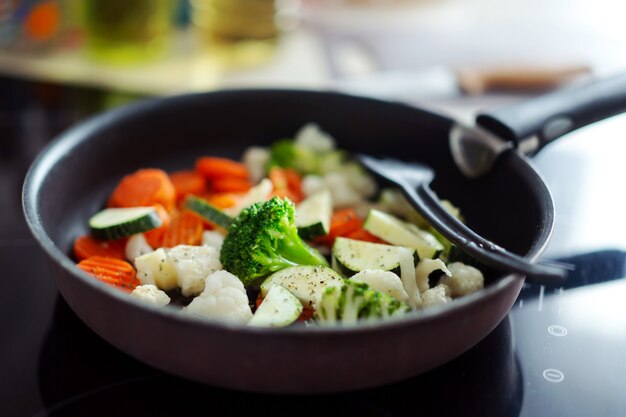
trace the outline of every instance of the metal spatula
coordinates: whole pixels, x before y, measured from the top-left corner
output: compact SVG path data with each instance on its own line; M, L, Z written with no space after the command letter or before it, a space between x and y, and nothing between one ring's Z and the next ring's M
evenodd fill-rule
M438 231L447 239L467 254L487 265L503 271L514 272L526 275L533 282L546 285L557 285L563 282L567 273L566 269L558 265L543 263L534 263L523 257L510 252L480 236L452 215L440 204L439 200L429 185L435 176L432 169L422 164L410 163L389 159L378 159L365 155L356 155L362 165L384 180L392 183L399 187L416 210Z

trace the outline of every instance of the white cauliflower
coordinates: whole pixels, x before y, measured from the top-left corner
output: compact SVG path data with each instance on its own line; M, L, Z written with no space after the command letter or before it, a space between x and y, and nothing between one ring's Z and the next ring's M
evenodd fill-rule
M324 190L328 189L323 177L318 175L305 175L302 180L302 191L306 198L317 193Z
M145 285L140 285L135 288L130 294L130 296L152 305L159 306L164 306L170 303L170 298L164 291L160 290L155 286L150 284Z
M324 181L329 191L331 192L334 208L340 208L358 205L363 199L362 195L353 188L348 177L344 174L339 172L332 172L324 176Z
M140 256L153 251L153 249L147 242L143 233L139 233L131 236L128 240L125 247L125 257L129 260L134 263L135 259Z
M472 293L481 289L484 287L484 278L481 271L469 265L459 262L453 262L447 266L452 276L443 277L440 281L440 283L449 286L451 290L451 296L454 298Z
M224 240L224 236L220 232L209 230L203 232L202 237L202 243L203 245L212 247L216 249L219 254Z
M450 289L447 285L441 284L425 291L421 294L422 300L421 308L426 308L432 306L445 304L451 301L452 299L450 296Z
M429 276L433 271L440 270L447 276L451 276L450 271L446 267L446 266L441 259L431 259L425 258L420 260L420 261L416 267L416 282L418 287L421 292L426 292L429 288Z
M408 299L408 295L402 284L402 280L395 274L393 272L380 270L370 270L366 269L366 270L361 271L351 277L352 280L366 283L374 290L389 294L400 301L406 302Z
M246 324L253 316L243 284L236 276L224 270L220 270L210 275L206 278L204 290L200 295L194 298L191 302L183 311L212 320L221 321L236 324Z
M270 153L267 148L259 147L248 147L244 153L242 158L244 164L248 170L250 179L255 184L265 177L265 173L266 165L270 157Z
M205 278L216 271L223 268L219 259L219 251L213 247L205 246L178 245L167 252L167 256L171 261L176 271L177 282L183 295L189 296L201 293L204 289L205 283Z
M318 152L326 152L334 150L336 146L334 138L327 133L321 130L317 124L312 123L308 123L301 128L295 135L295 141L296 145Z
M165 290L170 290L174 288L178 285L177 280L177 272L172 262L163 248L160 248L152 252L147 253L135 258L135 265L137 269L137 276L141 283L145 285L150 284L154 285L160 289Z

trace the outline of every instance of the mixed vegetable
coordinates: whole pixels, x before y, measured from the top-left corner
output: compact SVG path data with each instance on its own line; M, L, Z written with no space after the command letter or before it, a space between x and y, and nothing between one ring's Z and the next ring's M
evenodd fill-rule
M113 191L104 209L89 219L90 234L76 238L73 249L78 268L100 280L128 292L133 297L156 306L173 305L182 312L213 320L264 327L284 327L298 321L321 326L348 325L358 322L391 319L412 311L449 303L455 298L480 290L484 284L483 274L475 267L456 261L454 247L427 224L396 189L380 189L363 168L346 153L336 148L333 138L311 123L304 127L291 139L277 141L270 148L253 147L246 150L241 162L219 157L199 157L193 169L170 173L157 169L141 169L124 177ZM460 216L458 209L445 201L446 206L455 216Z

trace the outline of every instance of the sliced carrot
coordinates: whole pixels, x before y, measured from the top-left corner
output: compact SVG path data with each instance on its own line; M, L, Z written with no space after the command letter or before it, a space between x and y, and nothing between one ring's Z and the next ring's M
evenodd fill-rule
M155 204L162 204L167 210L171 210L174 206L176 196L176 192L173 185L168 176L165 172L159 169L142 169L124 177L113 192L108 203L109 207L125 207L148 206Z
M128 262L121 260L107 257L93 256L83 260L77 264L77 267L101 281L115 286L129 292L133 290L141 282L137 279L135 269Z
M285 175L287 182L287 187L293 194L297 200L296 202L301 201L304 197L302 187L302 178L300 174L295 170L288 167L285 171Z
M199 245L202 239L202 235L204 228L204 223L202 219L196 215L186 210L185 210L176 216L172 217L170 224L164 234L161 243L160 247L173 247L179 245Z
M227 192L232 193L243 193L248 191L252 187L252 183L246 179L241 179L233 177L226 177L212 180L210 187L213 192L219 193L223 193Z
M306 321L308 320L314 315L315 311L315 310L304 308L302 311L302 312L298 318L297 321Z
M279 167L275 166L270 169L268 173L268 177L272 183L274 190L284 190L288 188L287 174L285 174L285 170Z
M160 227L144 232L144 236L147 242L152 248L156 248L160 247L164 235L169 226L171 221L171 217L170 215L161 204L155 204L154 206L156 209L158 214L162 221L162 223Z
M358 240L375 243L386 243L385 241L370 233L366 230L362 228L359 228L345 235L345 237L352 239Z
M196 171L208 179L225 178L236 178L245 180L249 178L249 174L245 165L227 158L211 157L202 157L197 159L195 167Z
M273 185L273 190L271 197L277 196L281 198L287 198L295 203L299 203L302 199L303 195L302 194L299 175L296 171L279 167L272 167L268 173L268 177ZM291 183L295 188L290 187Z
M232 193L214 193L216 194L211 194L205 197L205 198L209 203L218 208L223 209L235 206L237 203L237 195Z
M73 250L75 258L79 261L86 259L93 256L98 256L125 260L125 249L126 239L107 241L100 241L88 235L85 235L77 238L74 243Z
M186 196L190 194L195 195L200 195L206 191L206 181L204 177L195 171L178 171L170 174L169 176L176 192L176 199L181 200Z
M336 210L331 217L331 222L328 234L317 239L318 242L329 246L332 246L336 237L344 237L362 228L363 220L359 217L354 209L350 208Z

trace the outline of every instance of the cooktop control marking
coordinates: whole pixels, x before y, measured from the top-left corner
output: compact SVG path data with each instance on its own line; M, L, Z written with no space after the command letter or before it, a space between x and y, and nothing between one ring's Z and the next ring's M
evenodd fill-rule
M548 332L552 335L558 337L562 337L566 335L567 335L568 331L567 330L564 326L553 324L555 325L550 325L548 328Z
M542 376L543 374L544 379L552 383L559 383L563 381L564 379L564 374L560 371L556 369L549 368L544 370Z

